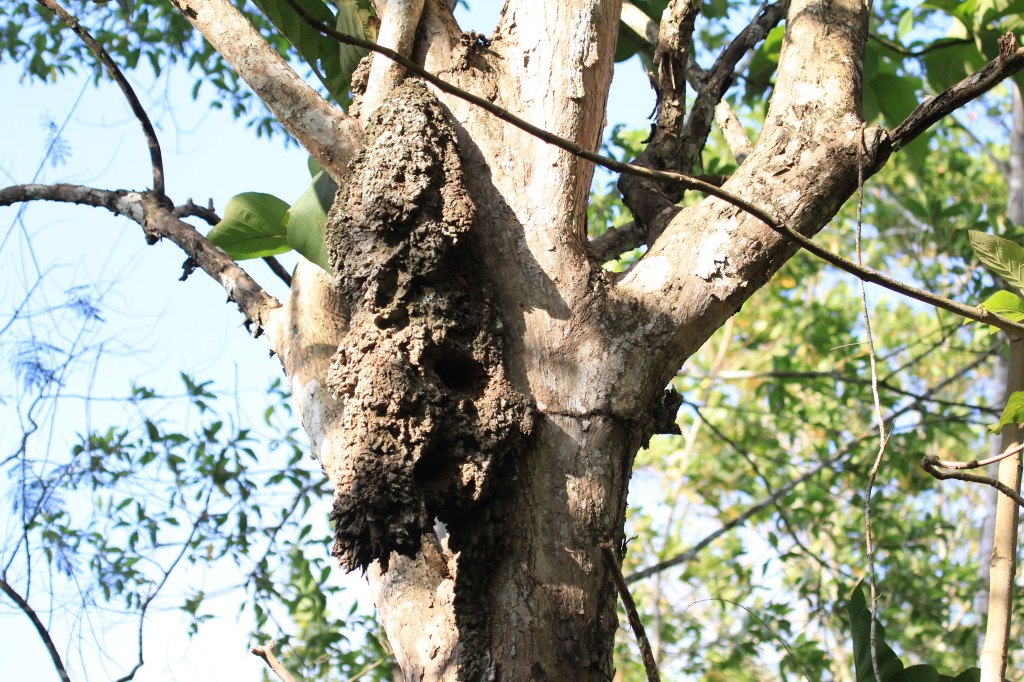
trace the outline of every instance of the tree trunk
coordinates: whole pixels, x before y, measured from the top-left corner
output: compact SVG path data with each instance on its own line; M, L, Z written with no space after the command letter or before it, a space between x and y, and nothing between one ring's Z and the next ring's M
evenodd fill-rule
M664 387L677 369L795 250L761 222L724 201L710 199L676 214L643 261L621 278L603 270L587 250L586 209L593 166L461 100L407 81L391 91L372 90L361 103L364 141L343 181L327 229L336 280L303 269L286 310L290 326L282 355L306 426L325 470L335 484L336 554L344 567L365 569L389 641L408 680L611 680L617 596L602 559L601 544L622 542L627 488L634 454L658 428L673 421L676 404L664 397ZM868 15L864 2L793 2L773 104L760 143L725 188L769 210L806 235L820 230L856 186L858 163L872 169L887 151L883 136L864 130L859 117L859 73ZM599 147L620 9L616 0L509 1L491 41L461 35L444 0L426 0L411 57L433 73L589 150ZM847 55L808 70L818 54ZM336 306L326 319L316 315L324 303Z

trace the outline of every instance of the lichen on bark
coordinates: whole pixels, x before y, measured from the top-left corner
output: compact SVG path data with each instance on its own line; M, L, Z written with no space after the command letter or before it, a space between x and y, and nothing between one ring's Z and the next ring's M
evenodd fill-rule
M361 151L357 154L328 218L327 237L331 263L352 315L349 329L338 347L328 382L343 404L344 463L338 480L332 518L335 524L335 554L346 569L365 568L376 559L386 568L391 551L413 557L437 518L456 525L499 488L532 425L532 403L506 380L501 321L489 299L486 278L474 257L471 232L476 208L464 187L455 133L437 99L419 82L407 81L370 117Z

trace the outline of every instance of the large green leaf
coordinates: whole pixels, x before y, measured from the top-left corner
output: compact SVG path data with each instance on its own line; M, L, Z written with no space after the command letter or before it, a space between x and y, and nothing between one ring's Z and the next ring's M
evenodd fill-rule
M1019 426L1024 423L1024 392L1016 391L1010 395L998 422L988 427L990 433L999 433L1004 426Z
M871 627L871 615L866 603L862 584L857 584L846 607L853 640L856 682L876 682L872 664L870 635ZM895 682L904 667L900 660L884 640L884 629L881 623L876 623L876 650L880 673L882 678L879 682Z
M289 246L328 272L331 272L326 245L325 236L327 213L333 201L338 186L327 173L320 171L313 179L312 185L294 205L288 209L284 220L287 228L287 239Z
M207 238L237 260L269 256L290 250L284 220L288 207L287 203L273 195L256 192L246 192L233 197L227 204L223 219L208 233Z
M974 230L969 230L968 234L971 246L978 257L988 268L1020 292L1024 294L1024 248L1014 242L997 236Z

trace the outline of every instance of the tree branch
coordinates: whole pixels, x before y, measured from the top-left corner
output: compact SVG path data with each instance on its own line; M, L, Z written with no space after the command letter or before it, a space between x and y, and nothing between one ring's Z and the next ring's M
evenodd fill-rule
M60 656L45 626L28 603L4 578L0 578L0 588L17 606L29 618L46 647L58 675L65 682L70 682L71 678L68 674Z
M631 627L637 639L646 673L649 682L660 682L660 676L658 667L641 619L620 568L622 561L610 544L605 543L600 546L606 564L619 593Z
M262 646L256 646L251 648L251 653L260 657L266 663L282 682L297 682L296 678L288 671L276 656L276 640L271 640Z
M418 24L423 11L424 0L378 0L375 4L381 23L376 43L389 47L405 57L409 55L412 49ZM383 55L378 54L373 57L367 83L366 91L363 96L360 111L364 118L378 108L392 90L400 84L406 72L401 65L391 60L382 59Z
M245 316L247 328L251 322L256 325L252 332L257 337L268 327L271 311L281 306L279 302L263 290L239 265L192 226L176 217L173 211L159 202L153 193L142 193L123 190L111 191L69 184L51 185L20 185L0 189L0 206L35 200L57 201L105 208L116 214L129 218L142 226L148 243L153 244L165 237L181 248L196 265L221 284ZM278 338L271 338L271 348L276 350Z
M715 107L715 121L724 136L727 145L732 153L737 165L741 165L752 151L753 146L747 132L732 108L726 100L722 99Z
M313 156L335 181L340 183L345 176L348 162L361 143L361 127L357 119L347 115L326 101L296 73L281 56L265 41L240 12L227 0L172 0L172 4L199 30L206 39L231 65L297 141Z
M890 133L894 152L905 146L935 123L965 104L981 95L1024 67L1024 52L1013 33L1007 33L999 39L1000 55L982 68L935 97L928 99L919 106L900 124Z
M134 115L141 125L149 150L153 175L153 190L159 198L165 196L165 183L161 149L153 126L146 112L128 81L106 51L77 20L55 0L37 0L37 2L53 12L77 35L78 35L105 68L112 79L124 95Z
M921 463L921 468L938 480L958 480L986 485L992 487L1015 502L1020 507L1024 507L1024 497L1010 487L996 479L980 475L965 473L960 471L946 472L940 471L936 466L938 461L936 457L930 456L924 458Z
M696 99L688 117L682 143L682 154L681 169L691 169L698 160L707 140L716 107L733 81L735 67L741 58L757 45L782 20L789 8L789 0L781 0L771 5L763 6L754 18L719 55L709 72L704 87L698 89Z

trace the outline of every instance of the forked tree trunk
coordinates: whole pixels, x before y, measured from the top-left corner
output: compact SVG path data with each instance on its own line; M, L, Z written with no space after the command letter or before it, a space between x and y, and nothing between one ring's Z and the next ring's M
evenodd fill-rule
M623 278L602 270L587 248L586 208L593 167L467 103L408 81L383 95L371 87L362 108L365 137L338 195L327 229L337 281L302 266L287 309L290 335L282 353L304 421L322 463L336 485L336 553L345 568L365 569L387 634L407 680L611 680L617 597L602 557L601 544L622 542L627 485L635 452L674 410L662 392L670 376L794 251L761 222L718 199L675 213L645 259ZM859 118L859 70L868 14L862 1L828 3L794 2L775 95L759 145L725 188L765 208L810 235L832 217L855 186L858 163L871 168L886 151L883 136L864 130ZM431 72L589 150L600 145L620 5L618 1L509 2L491 42L460 35L444 0L426 0L411 57ZM843 55L811 69L817 54Z

